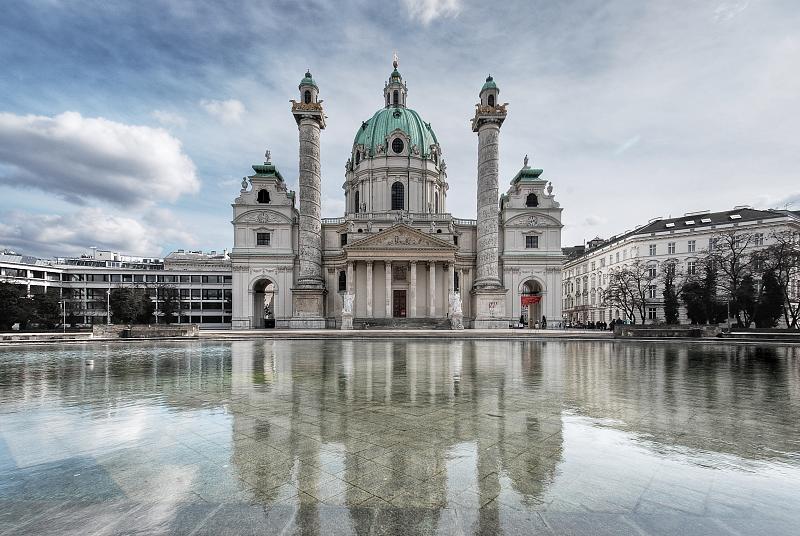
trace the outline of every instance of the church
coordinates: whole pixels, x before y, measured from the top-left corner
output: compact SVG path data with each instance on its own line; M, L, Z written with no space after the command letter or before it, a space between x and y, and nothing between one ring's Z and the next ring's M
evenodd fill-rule
M298 100L291 100L291 111L299 131L299 193L289 190L279 170L271 163L268 151L265 163L252 166L253 174L244 178L233 208L234 245L231 252L233 317L231 329L287 328L310 329L428 328L447 329L494 329L524 324L554 327L562 325L561 274L561 208L553 193L553 186L525 158L523 167L511 178L508 190L500 196L499 157L500 130L507 116L508 104L499 102L499 87L490 75L482 86L471 124L477 136L477 220L458 218L448 211L448 177L444 151L432 127L407 102L407 87L396 62L384 86L381 108L355 128L351 153L347 155L343 186L346 210L341 218L322 218L320 140L327 122L317 84L308 71L300 82Z

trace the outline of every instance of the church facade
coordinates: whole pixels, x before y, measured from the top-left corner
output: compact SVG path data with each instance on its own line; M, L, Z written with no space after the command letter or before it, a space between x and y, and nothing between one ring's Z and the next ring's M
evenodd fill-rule
M344 180L345 214L337 218L321 218L321 190L320 139L325 127L325 117L316 82L308 71L299 84L299 100L290 102L299 133L299 196L287 189L284 178L269 160L253 166L253 174L243 179L241 191L233 204L234 245L230 255L232 271L233 329L280 327L315 329L387 327L506 328L521 321L558 326L562 323L561 274L561 209L553 194L553 186L525 161L502 196L499 191L498 154L501 127L507 116L507 105L499 102L499 88L490 76L481 89L471 126L478 139L476 220L456 218L448 209L447 168L442 148L430 124L407 105L407 86L395 65L383 89L383 107L359 125L346 163Z

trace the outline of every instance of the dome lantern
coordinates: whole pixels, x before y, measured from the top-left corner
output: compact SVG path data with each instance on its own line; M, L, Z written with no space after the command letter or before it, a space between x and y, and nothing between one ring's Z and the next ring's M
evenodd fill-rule
M407 86L403 81L402 77L397 68L399 63L396 52L393 57L393 70L388 81L385 86L384 91L384 99L386 108L393 107L406 107Z

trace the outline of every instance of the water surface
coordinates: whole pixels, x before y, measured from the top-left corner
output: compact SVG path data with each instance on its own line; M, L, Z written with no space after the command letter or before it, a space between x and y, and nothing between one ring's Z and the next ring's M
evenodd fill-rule
M795 534L800 520L800 349L794 347L578 341L528 342L476 341L290 341L248 340L224 342L124 343L0 348L0 530L14 534L227 533L381 534L385 533L460 534L508 533L603 534Z

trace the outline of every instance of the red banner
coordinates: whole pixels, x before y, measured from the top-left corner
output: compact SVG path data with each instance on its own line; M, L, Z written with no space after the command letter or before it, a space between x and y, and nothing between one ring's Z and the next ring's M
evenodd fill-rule
M541 296L529 296L523 295L521 298L521 304L524 306L536 304L540 302L541 300Z

